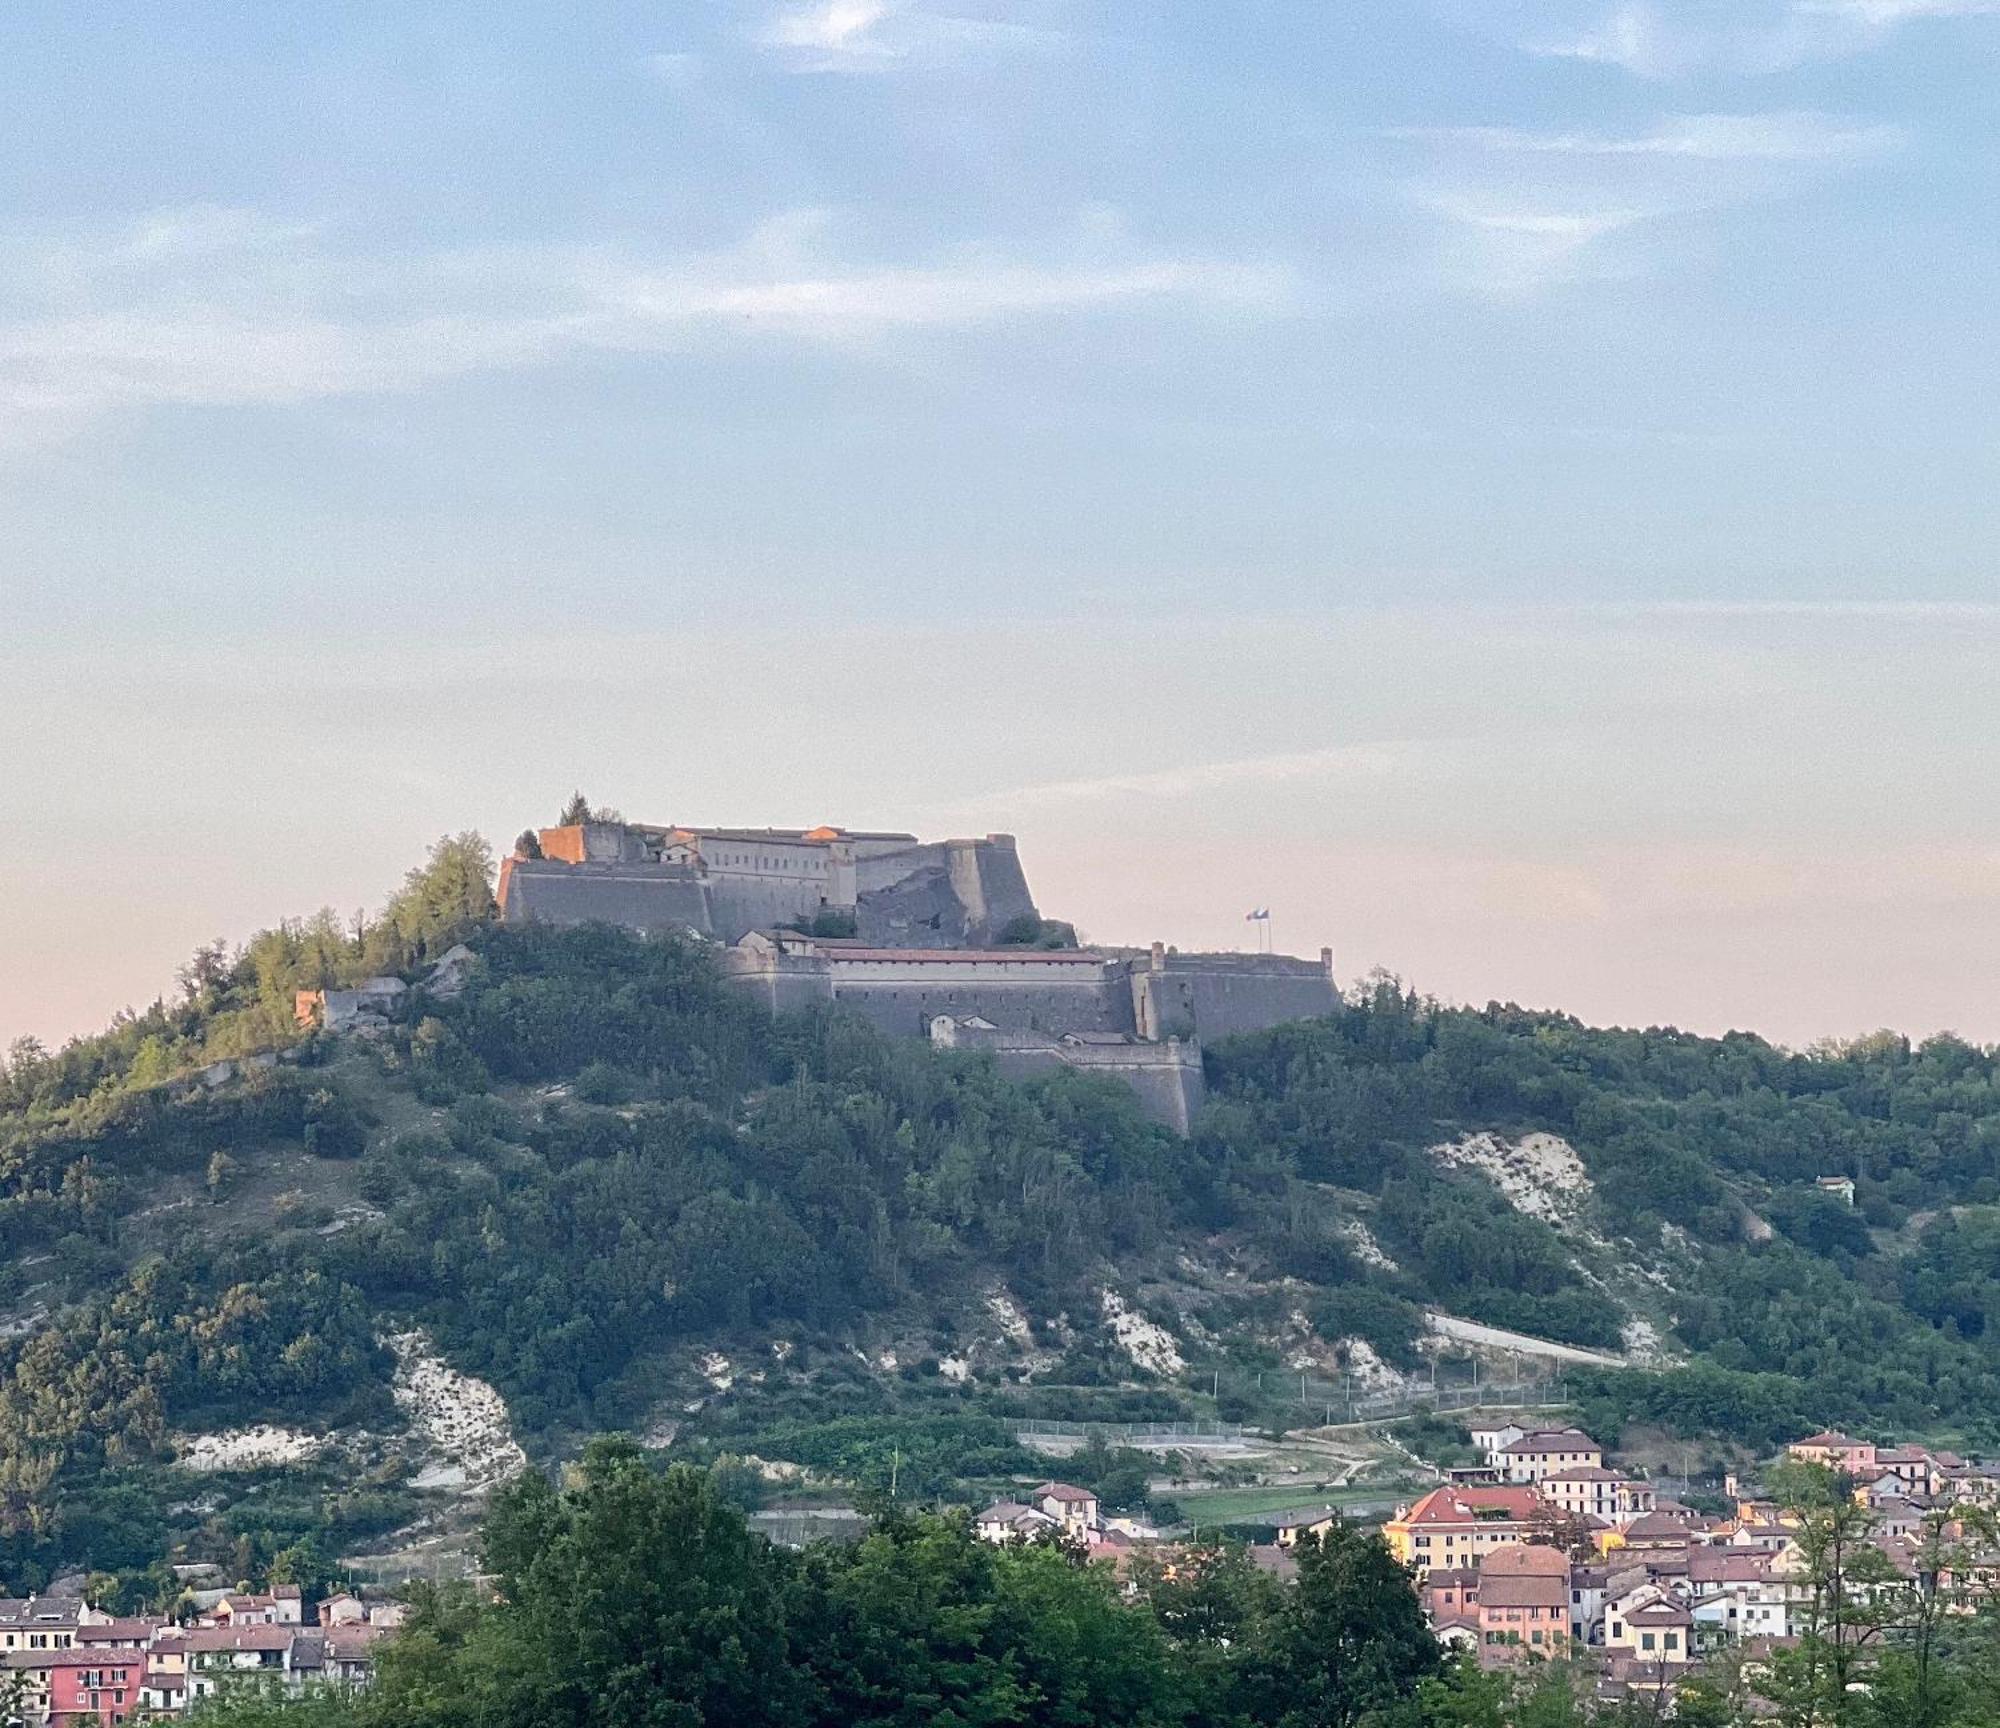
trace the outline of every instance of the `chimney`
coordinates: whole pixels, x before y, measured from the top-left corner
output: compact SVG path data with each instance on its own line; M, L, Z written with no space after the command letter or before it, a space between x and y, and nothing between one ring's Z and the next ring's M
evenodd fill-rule
M1150 960L1152 971L1164 971L1164 966L1166 949L1163 942L1156 940L1151 944Z
M1322 965L1330 980L1334 975L1334 950L1330 947L1322 947L1320 953Z

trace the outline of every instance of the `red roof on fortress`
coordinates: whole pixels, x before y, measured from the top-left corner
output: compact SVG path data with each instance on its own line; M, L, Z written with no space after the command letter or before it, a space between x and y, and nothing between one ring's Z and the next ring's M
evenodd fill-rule
M1001 963L1039 965L1102 965L1104 956L1092 950L1036 950L1023 948L939 950L883 948L857 948L829 941L821 949L825 957L841 961L883 962L925 964Z

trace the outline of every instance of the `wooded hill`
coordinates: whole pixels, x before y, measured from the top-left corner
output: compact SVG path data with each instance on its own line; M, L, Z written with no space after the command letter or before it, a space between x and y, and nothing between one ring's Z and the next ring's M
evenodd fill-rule
M316 1432L394 1429L387 1334L419 1326L450 1363L497 1386L531 1455L567 1455L598 1430L656 1431L696 1457L779 1433L867 1481L892 1433L918 1496L1007 1472L1016 1462L998 1415L1193 1414L1268 1421L1253 1379L1299 1326L1330 1361L1359 1338L1388 1364L1415 1366L1424 1308L1612 1350L1635 1318L1655 1327L1676 1367L1572 1372L1589 1423L1609 1435L1630 1419L1762 1445L1828 1422L1994 1444L2000 1352L2000 1060L1955 1038L1876 1038L1796 1054L1751 1037L1609 1030L1508 1006L1449 1009L1383 978L1330 1015L1212 1049L1209 1108L1189 1141L1146 1125L1120 1090L1069 1073L1026 1085L833 1014L772 1020L722 988L700 944L494 926L482 844L446 840L372 926L321 918L196 955L177 998L56 1053L17 1045L0 1077L0 1297L12 1329L0 1350L0 1574L22 1589L69 1560L138 1575L175 1544L222 1545L247 1564L303 1542L333 1553L411 1515L404 1476L295 1473L192 1487L174 1461L178 1436L269 1420ZM1539 1219L1435 1147L1481 1132L1562 1136L1589 1175L1570 1215ZM299 1033L291 994L385 970L416 984L394 1024L372 1038ZM1148 1373L1105 1323L1107 1290L1170 1343ZM422 988L435 958L461 939L479 956L463 991L445 999ZM713 1354L737 1365L726 1391L699 1364ZM1853 1177L1852 1205L1817 1183Z

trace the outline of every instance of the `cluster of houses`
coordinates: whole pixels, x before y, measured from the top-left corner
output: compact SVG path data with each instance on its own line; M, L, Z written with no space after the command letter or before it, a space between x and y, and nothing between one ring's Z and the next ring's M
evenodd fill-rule
M344 1592L321 1601L308 1624L300 1589L280 1584L267 1594L215 1590L196 1593L192 1616L180 1621L160 1616L115 1616L90 1606L80 1595L55 1594L0 1600L0 1654L18 1690L18 1721L32 1728L67 1728L182 1715L191 1705L246 1684L295 1696L315 1687L359 1688L372 1680L375 1643L400 1622L404 1610L394 1603L371 1603Z
M1472 1649L1484 1666L1590 1656L1609 1696L1667 1692L1708 1653L1729 1645L1757 1652L1798 1637L1810 1597L1793 1516L1771 1501L1740 1495L1731 1480L1726 1511L1709 1517L1660 1494L1641 1476L1607 1467L1602 1447L1575 1428L1529 1431L1512 1424L1471 1431L1483 1461L1396 1511L1382 1531L1393 1554L1410 1568L1434 1631L1448 1644ZM1817 1434L1787 1448L1792 1457L1832 1468L1851 1480L1854 1498L1874 1514L1869 1537L1903 1579L1916 1579L1925 1520L1967 1505L2000 1506L2000 1470L1915 1446L1879 1447L1836 1434Z
M1724 1648L1755 1656L1799 1638L1812 1599L1794 1513L1726 1482L1724 1511L1709 1516L1662 1494L1643 1475L1611 1466L1598 1442L1574 1427L1532 1430L1510 1423L1471 1430L1482 1463L1459 1470L1385 1521L1382 1534L1393 1555L1408 1567L1430 1623L1442 1642L1469 1650L1487 1668L1544 1660L1584 1660L1605 1697L1659 1697ZM2000 1508L2000 1469L1917 1446L1881 1446L1823 1432L1792 1444L1789 1456L1837 1471L1871 1517L1868 1537L1899 1580L1917 1579L1927 1527L1962 1535L1961 1508ZM996 1501L974 1518L977 1535L996 1544L1060 1535L1121 1570L1132 1553L1149 1550L1171 1568L1178 1549L1135 1520L1103 1518L1097 1497L1084 1488L1050 1480L1018 1500ZM1283 1576L1296 1570L1293 1552L1301 1536L1328 1531L1340 1515L1329 1506L1272 1514L1276 1542L1249 1550L1257 1563ZM1956 1582L1970 1594L2000 1590L2000 1556L1992 1556Z
M1087 1489L1057 1481L1048 1481L1031 1491L1023 1501L1001 1500L986 1507L974 1517L974 1531L981 1539L998 1545L1058 1535L1082 1546L1094 1559L1119 1560L1159 1532L1139 1519L1103 1516L1098 1496Z

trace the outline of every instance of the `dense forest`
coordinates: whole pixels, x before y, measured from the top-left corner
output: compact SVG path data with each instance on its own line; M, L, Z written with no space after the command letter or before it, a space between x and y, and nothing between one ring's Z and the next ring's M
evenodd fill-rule
M1581 1344L1616 1345L1630 1296L1645 1295L1683 1366L1573 1375L1589 1422L1612 1434L1630 1419L1760 1445L1825 1422L1994 1442L2000 1379L2000 1059L1957 1040L1880 1037L1797 1054L1750 1037L1591 1029L1556 1013L1447 1007L1377 978L1328 1016L1213 1048L1210 1105L1187 1141L1145 1123L1122 1091L1074 1074L1024 1085L833 1013L773 1020L723 988L701 943L495 926L484 843L468 835L441 842L376 921L319 918L195 955L174 998L55 1052L18 1044L0 1074L0 1302L15 1319L0 1347L0 1570L22 1585L73 1559L138 1580L170 1545L196 1539L263 1562L302 1543L330 1552L408 1514L397 1481L332 1482L191 1518L166 1473L176 1433L233 1423L370 1424L388 1416L385 1329L421 1324L452 1363L497 1385L532 1453L565 1456L594 1432L639 1426L665 1390L674 1345L781 1339L777 1368L690 1424L678 1443L702 1459L782 1433L789 1457L839 1454L863 1481L907 1433L922 1494L1008 1474L1013 1459L993 1413L1265 1416L1231 1367L1263 1321L1302 1306L1323 1339L1365 1338L1390 1363L1412 1364L1426 1306ZM1094 1314L1101 1288L1137 1290L1154 1269L1224 1255L1248 1272L1239 1295L1197 1291L1155 1317L1184 1336L1201 1326L1200 1376L1133 1387L1131 1365L1063 1316ZM1599 1257L1427 1149L1469 1129L1562 1134L1590 1172ZM993 1378L943 1385L936 1371L978 1291L1004 1285L1061 1365L1048 1392ZM394 1026L361 1042L299 1031L291 995L387 969L416 983ZM339 1173L359 1201L336 1218L305 1204L231 1229L265 1163L297 1156ZM430 963L460 940L478 955L463 991L427 992ZM895 1375L861 1361L855 1340L889 1326L906 1345ZM1815 1186L1827 1174L1855 1180L1853 1207ZM1357 1215L1387 1253L1356 1250Z
M1047 1728L1634 1728L1662 1720L1662 1699L1643 1692L1601 1703L1586 1676L1546 1663L1495 1674L1444 1656L1425 1625L1406 1576L1378 1538L1342 1524L1299 1543L1295 1577L1280 1581L1238 1547L1194 1547L1117 1572L1054 1541L995 1548L974 1538L963 1515L915 1515L887 1507L862 1541L787 1553L753 1536L704 1475L683 1466L661 1473L630 1443L597 1440L559 1488L533 1473L499 1496L484 1535L491 1594L418 1589L414 1621L384 1652L372 1692L289 1704L248 1698L206 1714L224 1728L917 1728L916 1724ZM1893 1634L1865 1645L1815 1631L1753 1672L1727 1661L1678 1687L1670 1718L1684 1728L1992 1728L2000 1721L2000 1644L1991 1612L1952 1614L1940 1597L1893 1622L1879 1612L1869 1623ZM1862 1585L1814 1560L1813 1586L1858 1601ZM1809 1513L1827 1530L1845 1514L1829 1506Z

